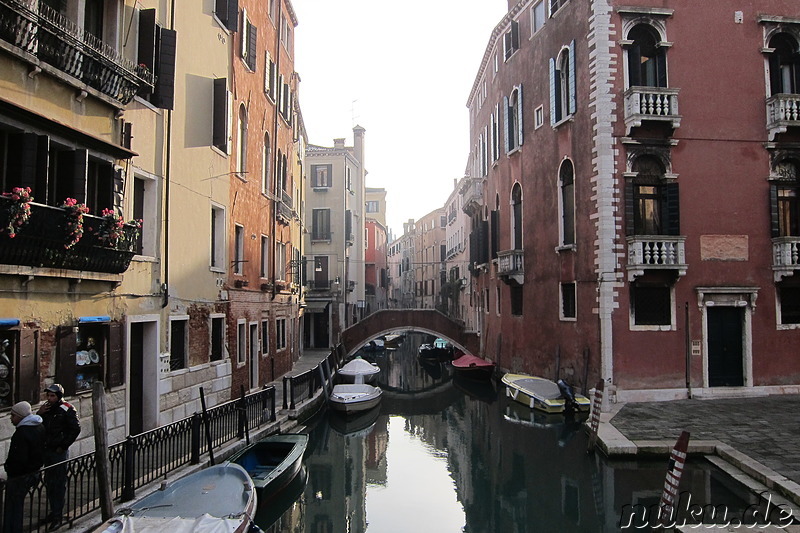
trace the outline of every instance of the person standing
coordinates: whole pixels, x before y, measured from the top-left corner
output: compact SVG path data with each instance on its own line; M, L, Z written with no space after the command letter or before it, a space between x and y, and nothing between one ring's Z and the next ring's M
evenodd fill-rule
M69 448L76 439L80 433L80 426L75 408L63 400L64 388L59 384L55 383L44 389L47 401L41 406L37 412L42 418L45 431L44 450L44 466L56 465L65 461L69 458ZM65 463L45 470L45 482L50 511L45 519L49 526L49 530L59 527L62 521L67 479L67 468Z
M4 514L3 533L19 532L23 530L23 517L25 498L28 492L35 484L37 479L35 473L42 467L44 459L44 450L45 430L40 416L32 413L31 406L27 401L20 401L11 408L10 417L15 430L10 442L8 454L4 467L8 476L6 487L6 496Z

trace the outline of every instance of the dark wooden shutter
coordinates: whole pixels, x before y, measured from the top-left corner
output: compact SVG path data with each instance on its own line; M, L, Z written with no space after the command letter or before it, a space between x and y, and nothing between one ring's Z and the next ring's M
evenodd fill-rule
M480 257L479 264L488 263L489 253L489 220L482 220L480 223L480 237L479 235L480 243L479 242L480 250Z
M88 150L84 149L78 149L72 152L73 158L73 175L71 197L77 200L78 203L86 203L86 194L88 163ZM66 199L57 199L58 203Z
M519 24L515 21L511 21L511 43L513 50L517 50L520 48L519 39Z
M213 145L226 152L227 146L227 78L218 78L214 80L213 87Z
M669 183L663 186L664 193L662 196L664 204L664 209L663 214L665 218L665 233L668 235L680 235L680 214L679 187L677 183Z
M667 73L666 56L666 48L659 48L657 52L657 73L658 79L657 81L658 87L664 88L668 87Z
M132 143L132 122L124 122L122 128L122 145L124 148L131 149Z
M174 109L174 94L177 32L173 30L161 28L159 32L159 50L157 72L157 80L155 86L153 97L153 103L156 107L170 110Z
M782 92L782 83L780 67L780 60L777 52L772 52L769 56L770 78L770 95L773 96Z
M17 154L20 159L20 173L15 183L22 187L29 187L34 188L36 176L37 164L38 134L33 133L22 133L22 142L21 153Z
M491 226L491 259L496 259L498 254L499 248L500 229L499 226L500 215L499 210L494 210L490 212Z
M57 347L56 382L60 383L64 388L65 396L74 396L76 388L76 349L77 351L76 337L72 327L66 326L59 326L56 333Z
M38 136L37 156L35 182L32 196L40 203L47 204L47 193L49 176L50 140L48 136L44 135Z
M124 384L124 374L125 364L122 346L122 331L121 324L113 322L109 326L107 366L107 386L112 387L119 386Z
M238 0L227 0L227 14L226 27L232 32L238 31L238 15L239 11L238 6Z
M628 81L629 87L637 86L641 86L641 51L638 43L634 43L628 50L627 54L628 56Z
M17 387L17 393L16 397L17 401L27 401L32 404L38 403L40 399L39 370L39 357L38 348L39 330L29 329L22 329L20 333L19 358L16 365Z
M250 70L255 71L257 63L256 56L257 58L257 27L252 24L248 24L247 33L248 31L248 47L247 64Z
M633 179L626 179L625 182L624 197L625 229L626 235L631 236L636 234L635 229L635 212L634 189L634 184Z
M769 190L770 212L770 217L771 237L775 238L780 236L780 228L778 202L778 185L771 184Z
M156 9L144 9L139 11L139 15L138 50L137 48L138 63L144 65L153 73L156 63L155 49L156 49Z
M503 96L503 101L504 139L504 143L505 153L508 153L512 147L511 138L512 132L512 128L509 122L509 101L508 97Z

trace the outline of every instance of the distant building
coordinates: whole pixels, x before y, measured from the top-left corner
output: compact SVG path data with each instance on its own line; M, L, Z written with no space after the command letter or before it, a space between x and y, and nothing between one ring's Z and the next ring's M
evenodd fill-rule
M365 315L388 307L387 297L388 281L387 248L387 237L386 228L374 219L366 218L364 239L365 253L365 290L366 304Z
M446 250L445 238L446 218L443 208L438 208L415 222L414 247L414 258L413 263L415 287L415 308L425 308L442 310L443 304L441 289L446 281L446 266L445 262Z
M382 188L375 188L365 187L365 209L366 217L376 221L388 230L386 220L387 203L386 201L387 191Z
M473 279L469 271L469 251L470 217L463 211L465 186L469 181L467 177L460 180L454 180L454 187L444 207L446 218L445 238L446 244L445 254L446 272L446 279L441 288L441 308L447 315L464 323L467 330L475 331L478 318L472 303L472 289L471 284Z
M409 219L408 222L403 223L403 234L388 245L387 261L389 274L389 286L388 303L390 308L415 308L415 288L416 288L414 263L415 259L415 224L413 219Z

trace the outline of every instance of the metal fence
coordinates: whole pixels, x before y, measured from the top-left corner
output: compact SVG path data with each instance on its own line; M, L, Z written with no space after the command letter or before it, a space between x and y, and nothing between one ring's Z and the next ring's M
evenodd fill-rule
M202 414L196 413L191 416L141 434L129 437L125 440L109 447L112 497L123 502L135 498L135 490L184 466L199 463L202 451L208 452L207 439L202 438ZM66 477L65 519L70 523L100 509L100 494L97 479L97 466L93 452L42 469L31 477L25 499L24 510L23 531L37 532L46 530L44 519L48 512L47 486L55 486L53 479ZM273 385L257 392L208 409L207 413L213 449L217 448L234 439L243 437L246 431L253 430L276 420L276 393ZM0 484L0 507L5 511L0 516L0 532L3 529L6 507L12 504L6 497L6 483Z
M341 344L331 350L329 355L315 367L295 376L284 376L283 381L283 409L296 409L297 403L310 399L330 381L333 373L340 365L344 356L344 348Z

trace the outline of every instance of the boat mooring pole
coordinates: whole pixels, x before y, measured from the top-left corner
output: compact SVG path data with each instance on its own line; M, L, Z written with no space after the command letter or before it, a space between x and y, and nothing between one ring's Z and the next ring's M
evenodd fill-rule
M596 385L591 409L589 432L590 431L587 448L587 453L593 452L596 444L599 427L599 422L603 399L604 387L604 380L599 380Z
M215 464L213 449L213 442L211 436L210 427L210 423L207 411L203 388L202 385L199 389L201 404L204 425L210 461L211 466Z

